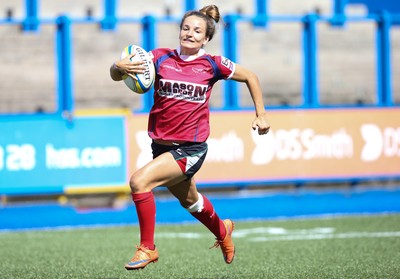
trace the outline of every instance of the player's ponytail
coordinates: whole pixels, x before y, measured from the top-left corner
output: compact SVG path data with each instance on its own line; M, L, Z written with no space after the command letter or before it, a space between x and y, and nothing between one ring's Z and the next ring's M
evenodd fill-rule
M220 15L218 7L215 5L208 5L199 10L199 12L204 14L210 17L217 23L218 23L220 19Z
M215 28L220 19L220 15L218 7L215 5L208 5L199 10L199 12L209 17L212 20L207 20L207 29L206 36L210 38L209 39L210 41L213 37L215 33Z

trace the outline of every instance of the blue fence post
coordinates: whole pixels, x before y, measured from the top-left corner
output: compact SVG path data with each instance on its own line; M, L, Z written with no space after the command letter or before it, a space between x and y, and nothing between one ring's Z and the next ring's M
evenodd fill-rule
M318 18L316 14L308 14L303 19L303 51L304 67L303 71L304 75L303 80L303 95L304 101L303 105L309 107L317 107L319 104L319 95L317 83L318 83L317 60L317 45L316 22Z
M237 22L239 18L237 15L228 15L224 17L225 24L224 33L224 42L223 40L224 48L224 56L225 56L233 61L237 62ZM239 107L238 94L238 87L237 83L231 80L226 80L224 86L224 109L236 109Z
M194 10L196 9L196 0L185 0L184 13L187 11Z
M26 17L24 21L23 20L23 25L22 27L24 31L37 31L38 29L39 22L38 15L38 0L26 0L25 3L26 13Z
M104 30L115 30L117 19L116 12L117 0L104 0L104 17L102 21L101 22L101 28Z
M156 32L156 21L155 17L149 15L142 18L142 47L147 51L153 50L155 48L156 44L155 38L157 37ZM151 108L154 102L153 98L154 90L152 87L151 90L142 96L143 106L143 111L149 111Z
M345 21L345 8L347 4L347 0L334 0L334 8L333 6L334 13L332 19L330 20L330 24L333 26L343 26Z
M58 105L57 112L65 116L71 116L73 109L73 92L72 87L73 81L71 69L71 59L72 61L71 48L72 41L71 36L71 23L70 19L66 16L61 16L56 19L57 29L56 37L57 49L58 82L57 94L58 98Z
M380 13L380 18L378 19L377 26L376 46L377 52L377 94L376 98L377 100L377 104L381 106L389 106L393 104L392 94L391 73L391 44L390 34L391 22L391 18L389 13L385 11Z
M257 27L267 27L268 5L268 0L255 0L256 2L256 12L255 16L253 20L253 25Z

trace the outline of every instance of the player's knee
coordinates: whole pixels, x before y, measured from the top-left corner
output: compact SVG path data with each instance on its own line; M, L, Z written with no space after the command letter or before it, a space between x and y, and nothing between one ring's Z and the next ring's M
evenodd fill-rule
M140 193L145 192L147 191L146 184L145 180L142 175L136 173L131 176L129 184L131 189L131 192L134 193Z

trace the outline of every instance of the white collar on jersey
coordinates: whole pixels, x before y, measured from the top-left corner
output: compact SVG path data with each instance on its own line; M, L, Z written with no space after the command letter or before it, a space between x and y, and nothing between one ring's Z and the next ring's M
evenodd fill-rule
M201 56L205 54L205 50L204 49L200 49L198 53L196 54L198 55L181 55L180 52L180 47L181 46L177 47L177 52L182 60L187 61L192 61Z

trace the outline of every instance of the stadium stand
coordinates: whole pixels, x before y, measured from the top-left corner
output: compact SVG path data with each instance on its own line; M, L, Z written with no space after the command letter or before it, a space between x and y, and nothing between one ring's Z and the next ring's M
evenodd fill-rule
M71 30L72 46L72 66L74 103L75 109L88 108L125 108L140 109L142 104L139 96L129 93L123 84L116 84L108 77L108 68L111 62L115 60L125 45L131 43L142 43L141 22L117 24L116 30L103 31L97 23L88 23L83 19L94 18L102 18L104 14L103 2L91 0L79 1L57 1L41 0L39 4L38 16L44 20L37 32L23 32L19 24L0 24L0 33L2 38L0 62L3 66L0 71L3 81L0 85L0 113L52 112L56 110L57 69L56 52L56 26L49 22L63 13L82 22L72 24ZM324 104L374 104L376 100L376 82L375 21L350 21L342 27L334 27L326 22L317 23L317 32L320 102ZM237 62L259 73L267 103L271 105L299 105L302 101L302 74L303 70L302 39L302 24L293 20L280 19L269 22L267 28L257 28L247 21L238 23L239 39ZM270 0L267 10L271 16L301 16L312 13L327 17L332 15L333 3L328 0L286 1ZM132 1L122 0L118 2L116 14L120 17L141 17L147 14L176 17L183 13L184 1L167 0L162 3L154 0L146 1L147 5L134 5ZM156 41L158 46L176 47L177 42L176 36L178 28L176 22L162 22L157 25L157 36ZM218 2L223 14L239 13L245 16L253 16L255 8L255 1L248 4L238 0ZM4 12L0 18L16 19L25 17L25 2L7 0L0 3L0 11ZM392 61L399 61L400 32L397 27L391 27ZM212 53L222 53L223 26L221 26L218 35L206 50ZM346 8L346 15L365 16L368 11L363 5L353 5ZM211 105L217 108L223 106L222 83L216 87ZM393 78L393 95L395 103L400 101L400 82ZM251 101L245 90L240 90L240 106L249 106ZM392 77L400 75L400 66L393 62L392 69ZM197 1L198 6L209 5L213 1Z

